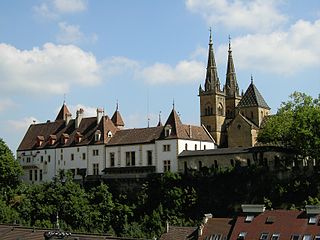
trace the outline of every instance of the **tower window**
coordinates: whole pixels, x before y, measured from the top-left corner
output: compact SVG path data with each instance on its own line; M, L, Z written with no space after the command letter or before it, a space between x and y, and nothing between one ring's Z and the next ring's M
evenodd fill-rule
M223 107L222 103L219 103L218 109L218 113L219 115L223 115Z

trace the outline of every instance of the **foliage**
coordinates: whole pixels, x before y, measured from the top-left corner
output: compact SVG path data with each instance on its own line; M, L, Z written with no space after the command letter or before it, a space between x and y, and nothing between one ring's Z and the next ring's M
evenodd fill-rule
M12 188L18 185L20 181L19 180L20 175L22 174L22 170L20 165L19 165L18 161L16 161L12 152L8 147L4 141L0 138L0 190L6 191L2 188Z
M302 159L310 158L320 161L320 96L315 99L303 93L295 92L290 96L291 100L282 104L276 115L269 118L264 127L259 133L258 137L258 141L265 143L275 142L280 143L297 151Z

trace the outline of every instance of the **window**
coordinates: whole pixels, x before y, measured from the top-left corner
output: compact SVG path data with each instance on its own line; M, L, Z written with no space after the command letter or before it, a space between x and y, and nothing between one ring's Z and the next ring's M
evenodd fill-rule
M36 170L34 170L34 180L37 181L38 179L38 171Z
M39 171L39 180L42 181L43 179L43 172L41 168Z
M270 240L279 240L280 236L280 234L276 233L274 234L272 234L272 236Z
M311 240L312 238L312 236L310 235L304 235L302 239L303 240Z
M316 224L317 220L317 217L315 216L310 216L308 222L310 224Z
M251 166L251 160L249 159L247 159L247 166Z
M126 152L126 166L135 166L135 152L133 151L131 152Z
M153 151L149 150L147 152L147 159L149 167L151 164L152 166L152 152Z
M33 174L32 170L29 170L29 180L32 181L33 179Z
M251 119L253 119L253 115L254 117L252 110L251 112Z
M27 163L30 163L31 162L31 158L29 157L27 157Z
M320 240L320 235L316 235L314 238L314 240ZM297 240L298 240L298 239L297 238Z
M113 166L111 167L115 166L115 154L116 153L112 152L110 154L110 166Z
M235 165L235 164L233 159L230 159L230 163L233 168Z
M77 149L77 152L79 152L80 148L79 150L79 146Z
M267 240L268 238L268 233L262 233L260 237L260 240Z
M246 215L245 222L248 222L246 223L251 222L252 222L254 218L254 216L252 215L248 215L247 217ZM260 237L260 239L261 239L261 238Z
M170 145L168 144L164 145L163 146L163 151L165 152L169 152L170 150Z
M86 158L86 153L82 153L82 159L85 160Z
M206 150L206 145L204 145L204 150Z
M238 236L238 240L242 240L246 238L245 237L247 233L248 232L240 232Z
M200 171L202 167L202 161L198 161L198 166Z
M41 163L43 163L43 159L44 159L42 155L40 158Z
M291 236L291 240L299 240L300 236L301 235L295 234Z
M164 160L164 172L170 171L171 168L170 163L171 165L170 160Z
M63 154L60 155L60 160L63 160Z
M63 149L61 149L60 152L63 153Z
M188 145L189 144L185 143L185 150L188 150Z
M74 154L71 154L71 160L74 160Z
M195 144L195 150L197 150L197 144Z
M168 124L165 128L165 137L167 137L171 135L171 126L169 125Z
M219 115L223 115L223 107L222 103L219 103L218 109L218 113Z
M214 166L217 170L218 166L218 161L216 160L214 160Z
M94 149L93 152L93 156L98 156L99 154L99 150L98 149Z
M98 163L94 163L93 166L93 175L99 175L99 164Z
M51 160L51 156L49 154L48 156L48 162L52 161Z

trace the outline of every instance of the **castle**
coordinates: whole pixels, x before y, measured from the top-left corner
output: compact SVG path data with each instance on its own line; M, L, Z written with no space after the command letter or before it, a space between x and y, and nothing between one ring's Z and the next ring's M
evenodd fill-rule
M244 94L240 94L232 55L230 37L229 44L226 81L222 90L221 87L214 55L212 35L210 30L209 48L207 68L204 88L200 85L199 89L200 105L200 114L201 124L205 126L220 147L251 147L255 145L258 132L265 117L269 115L270 109L262 96L254 84L252 76L250 85Z

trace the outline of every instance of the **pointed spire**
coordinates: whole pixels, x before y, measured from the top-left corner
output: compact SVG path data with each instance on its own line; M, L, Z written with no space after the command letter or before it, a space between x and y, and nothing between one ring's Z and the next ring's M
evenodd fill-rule
M251 84L253 84L253 75L251 73Z
M159 113L159 120L157 126L162 126L161 115L161 110Z
M228 59L227 65L226 82L226 92L227 96L239 96L239 88L237 83L235 70L232 53L231 44L231 38L229 34L229 40Z
M119 104L117 99L116 109L111 119L111 120L117 128L121 128L120 129L124 127L124 125L125 125L123 120L119 111Z
M210 90L216 91L220 91L220 82L218 76L216 64L214 56L213 43L212 36L212 32L210 27L209 49L208 56L207 69L205 83L205 91L212 91Z
M60 120L64 120L64 121L68 118L66 117L71 115L71 114L68 108L65 103L65 101L64 101L62 106L55 120L55 121Z

